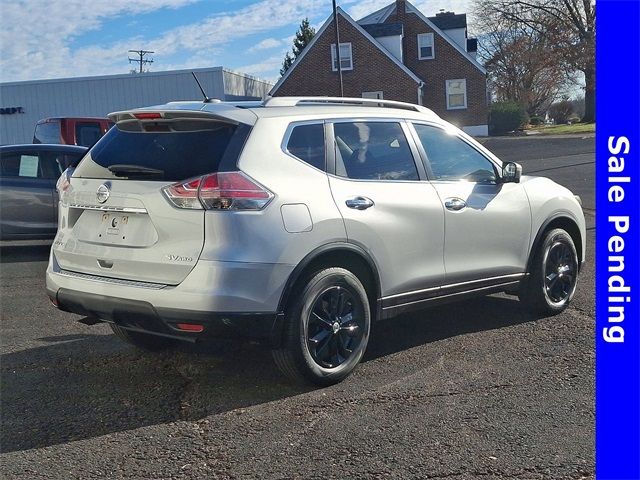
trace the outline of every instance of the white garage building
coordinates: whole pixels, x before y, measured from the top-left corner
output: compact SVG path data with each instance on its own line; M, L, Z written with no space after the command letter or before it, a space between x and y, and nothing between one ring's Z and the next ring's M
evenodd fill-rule
M194 71L209 97L225 100L258 100L265 97L273 85L266 81L221 67L198 69L88 77L0 83L0 144L31 143L36 121L50 117L105 117L109 112L165 103L170 101L203 99L202 95L190 72Z

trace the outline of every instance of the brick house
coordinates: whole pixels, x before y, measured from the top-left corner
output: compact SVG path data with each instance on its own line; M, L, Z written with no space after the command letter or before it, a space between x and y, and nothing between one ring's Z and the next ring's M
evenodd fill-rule
M356 22L345 12L338 7L338 21L340 40L340 56L343 78L344 95L348 97L365 97L404 101L428 106L443 118L459 126L472 135L488 135L487 118L488 114L486 70L476 61L477 40L467 38L466 15L449 12L440 13L433 17L427 17L407 0L396 1ZM331 14L309 44L269 93L274 96L340 96L340 90L335 47L335 28Z

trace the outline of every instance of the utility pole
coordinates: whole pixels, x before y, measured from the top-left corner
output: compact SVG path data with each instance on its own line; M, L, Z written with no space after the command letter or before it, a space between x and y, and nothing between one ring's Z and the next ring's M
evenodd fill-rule
M153 63L153 59L147 59L143 58L148 54L152 54L156 52L153 51L139 50L129 50L130 53L136 53L139 58L134 58L128 57L129 63L135 62L139 64L139 73L143 73L143 65Z
M337 69L339 78L340 96L344 98L344 92L342 70L341 66L340 47L338 19L336 0L332 0L333 2L333 15L335 28L336 44L336 51Z

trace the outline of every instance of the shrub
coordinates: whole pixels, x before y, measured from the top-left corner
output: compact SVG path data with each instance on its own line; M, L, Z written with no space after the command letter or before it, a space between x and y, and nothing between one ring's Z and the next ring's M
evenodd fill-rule
M573 112L573 103L567 100L563 100L552 104L549 108L549 114L554 120L556 124L566 124L572 116Z
M538 116L532 116L529 121L530 125L535 126L537 126L541 125L544 121L544 119L542 117Z
M491 105L490 110L490 115L489 126L491 134L497 135L516 130L525 122L525 114L520 105L514 102L496 102Z

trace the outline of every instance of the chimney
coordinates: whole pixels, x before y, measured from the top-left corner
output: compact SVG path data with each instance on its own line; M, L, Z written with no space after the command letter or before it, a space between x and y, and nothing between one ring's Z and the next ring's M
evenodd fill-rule
M404 20L406 9L406 0L396 0L396 13L397 21L399 22L403 22Z

